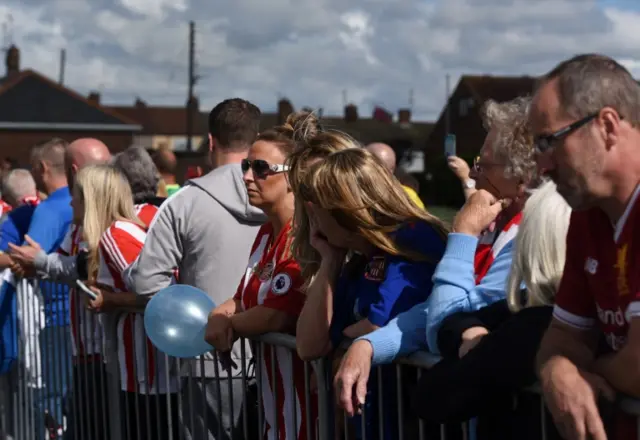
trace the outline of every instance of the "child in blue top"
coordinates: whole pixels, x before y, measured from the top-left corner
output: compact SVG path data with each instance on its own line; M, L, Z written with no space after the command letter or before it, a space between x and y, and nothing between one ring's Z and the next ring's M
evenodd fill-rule
M446 230L440 221L414 205L404 192L401 186L376 158L365 150L353 148L333 153L310 168L297 186L297 197L304 200L309 223L308 244L317 250L321 260L307 291L307 300L297 324L297 350L303 359L313 359L327 355L339 346L343 340L359 337L387 324L392 318L426 299L432 287L432 274L445 249ZM378 397L378 378L375 370L369 380L365 424L366 433L361 432L362 421L358 416L350 423L355 438L379 438ZM384 409L384 432L382 438L392 439L397 437L397 424L395 370L391 366L389 372L382 370L382 380ZM301 237L295 237L299 246Z

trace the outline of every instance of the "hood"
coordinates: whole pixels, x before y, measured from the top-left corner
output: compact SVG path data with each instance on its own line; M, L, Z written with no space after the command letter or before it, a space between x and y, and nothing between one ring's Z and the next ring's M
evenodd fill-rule
M248 201L248 197L245 185L243 181L243 175L239 164L229 164L217 168L204 176L185 182L185 186L190 185L197 186L217 201L228 211L237 218L248 222L263 223L268 221L263 211L250 205Z

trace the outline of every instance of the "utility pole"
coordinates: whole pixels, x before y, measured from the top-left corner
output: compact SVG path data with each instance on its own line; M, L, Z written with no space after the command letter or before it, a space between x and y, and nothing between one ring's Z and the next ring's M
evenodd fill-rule
M445 128L445 133L447 136L450 132L450 97L450 76L448 73L446 76L446 101Z
M188 94L186 107L187 111L187 151L192 151L193 122L194 110L195 110L192 106L193 95L194 87L197 81L197 77L195 74L195 25L194 21L190 21L189 26L189 55L188 78Z
M66 59L66 51L65 49L61 49L60 56L59 77L59 84L63 86L64 80L65 69Z

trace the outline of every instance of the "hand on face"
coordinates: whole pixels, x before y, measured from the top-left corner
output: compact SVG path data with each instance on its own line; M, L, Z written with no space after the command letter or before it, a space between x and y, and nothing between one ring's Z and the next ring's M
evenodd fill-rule
M457 215L454 220L453 227L454 232L477 236L490 227L495 221L498 215L511 202L506 200L498 200L492 194L485 190L480 189L471 196Z
M309 220L310 232L309 240L312 247L317 250L323 259L330 259L339 258L344 255L344 250L336 247L330 244L327 237L322 232L319 227L318 221L317 206L308 201L305 206Z

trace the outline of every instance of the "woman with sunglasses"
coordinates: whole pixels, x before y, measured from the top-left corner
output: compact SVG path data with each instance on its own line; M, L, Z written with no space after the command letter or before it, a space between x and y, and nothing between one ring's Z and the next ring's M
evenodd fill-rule
M229 351L237 337L250 337L272 332L294 334L296 322L305 300L302 288L304 281L301 275L300 267L291 254L290 234L294 209L294 196L286 176L288 157L307 136L313 136L318 130L318 122L312 114L304 112L290 115L284 124L261 133L249 151L248 157L241 163L250 204L263 210L270 220L260 228L253 246L245 273L234 296L211 312L204 338L221 353ZM314 410L307 414L304 380L304 366L301 360L287 348L274 346L272 350L254 350L263 372L271 372L274 363L283 382L272 383L272 374L266 374L267 379L262 382L262 398L265 421L265 438L283 440L310 440L306 431L315 432ZM295 382L295 396L287 385L278 391L279 383L291 384Z

